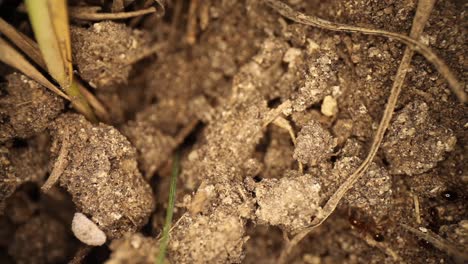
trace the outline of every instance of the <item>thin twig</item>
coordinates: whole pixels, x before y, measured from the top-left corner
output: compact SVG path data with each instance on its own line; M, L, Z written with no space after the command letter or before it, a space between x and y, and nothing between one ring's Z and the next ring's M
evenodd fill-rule
M92 21L111 20L116 20L125 19L148 14L156 12L158 10L154 7L148 7L150 8L140 10L127 12L111 13L97 13L98 9L94 7L93 9L89 9L89 7L70 7L70 17L73 19ZM93 10L95 12L89 12Z
M389 125L394 111L399 94L403 85L406 74L410 66L411 61L414 51L408 46L405 51L396 75L387 104L378 128L375 135L367 157L354 173L342 184L326 203L323 209L323 213L315 218L309 227L298 233L286 246L280 257L280 263L285 263L288 255L293 248L315 228L321 225L334 211L345 194L364 173L370 165L378 150L385 132ZM433 6L435 0L420 0L418 6L410 34L414 38L419 38L426 23ZM283 8L286 7L289 11L297 13L281 2L270 0L265 1L272 2ZM300 13L294 15L300 17L302 21L308 17ZM346 28L355 28L350 26L346 26ZM312 17L311 20L317 20Z
M200 27L200 28L202 31L206 29L208 27L210 18L210 9L211 5L212 5L210 0L204 0L206 1L202 1L200 8L199 14L199 18L200 22L199 21Z
M278 0L263 0L280 14L296 22L328 30L355 33L359 33L369 35L383 36L389 38L397 40L404 43L413 50L421 54L431 63L432 63L437 70L447 81L460 102L465 103L467 99L466 93L464 91L464 85L461 84L442 59L441 59L428 47L417 41L418 37L413 36L409 37L401 34L377 29L371 29L337 23L318 18L319 17L310 16L294 10L289 6Z
M292 103L290 100L286 100L277 107L276 108L269 111L264 118L262 126L265 127L271 123L279 116L289 109L291 108Z
M200 121L198 118L191 120L188 124L181 129L175 137L174 140L174 148L178 147L181 143L182 144L189 134L193 131Z
M69 263L70 264L79 264L83 262L84 258L88 255L92 248L91 246L85 245L81 245L77 252L75 254L73 258Z
M156 3L158 11L149 16L149 18L152 17L160 18L164 16L166 11L165 4L168 2L164 0L147 0L143 3L142 8L147 8ZM128 25L132 28L134 28L143 18L143 16L140 16L132 18Z
M440 250L445 252L454 257L458 260L463 261L468 261L468 254L459 250L455 247L451 245L447 241L436 234L433 233L429 230L425 233L417 229L402 223L400 225L405 229L420 238L430 243Z
M68 155L70 147L70 144L68 136L68 131L66 127L62 136L62 145L60 151L60 152L54 165L54 167L50 175L44 184L40 189L44 192L48 192L51 187L57 182L64 171L68 165L69 161L68 160Z
M161 43L156 43L152 45L147 48L143 49L143 50L133 57L132 57L124 63L127 65L131 65L141 60L154 54L154 53L158 53L156 54L163 52L168 47L167 42L163 42Z
M186 40L189 45L193 45L196 41L197 25L197 12L199 4L199 0L191 0L190 6L189 9L187 27L186 36Z
M363 234L355 231L351 231L354 236L359 238L363 240L370 246L375 247L379 249L392 258L395 262L396 263L401 263L401 264L405 263L402 259L387 243L381 242L377 242L368 234Z
M169 35L169 46L172 50L176 45L176 39L178 31L177 28L182 18L182 14L183 2L185 0L175 0L174 5L174 9L173 13L172 18Z
M421 219L420 206L419 199L417 195L413 193L412 195L415 209L415 215L417 225L422 223Z

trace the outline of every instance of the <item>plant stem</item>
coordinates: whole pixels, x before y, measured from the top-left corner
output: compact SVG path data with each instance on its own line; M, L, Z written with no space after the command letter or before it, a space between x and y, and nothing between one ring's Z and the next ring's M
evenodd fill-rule
M68 87L64 87L67 94L70 98L70 100L73 106L76 110L84 115L89 121L93 122L97 122L97 118L85 97L83 95L80 90L76 80L72 80L72 84Z

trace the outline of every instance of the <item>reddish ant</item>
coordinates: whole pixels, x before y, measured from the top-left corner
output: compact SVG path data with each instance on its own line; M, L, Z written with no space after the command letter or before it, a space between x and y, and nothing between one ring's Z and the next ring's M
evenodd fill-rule
M383 220L380 224L376 224L375 221L365 214L355 209L348 209L348 219L351 225L351 228L356 230L360 233L363 233L371 235L375 241L379 242L383 242L385 240L384 233L382 229L383 224L388 221Z

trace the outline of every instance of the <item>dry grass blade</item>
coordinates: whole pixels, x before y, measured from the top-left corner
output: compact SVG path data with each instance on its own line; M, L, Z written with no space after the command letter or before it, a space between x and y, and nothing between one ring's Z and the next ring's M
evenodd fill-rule
M99 119L100 120L106 122L110 122L110 116L107 110L95 96L85 88L81 82L77 80L75 80L76 83L82 95L83 95L94 110L95 113Z
M413 50L421 54L431 63L432 63L439 73L446 79L455 95L457 96L460 102L465 103L467 99L467 95L464 91L464 85L460 83L442 59L441 59L428 47L415 40L416 38L403 35L402 34L375 29L371 29L348 25L336 23L325 20L312 16L310 16L294 10L289 6L278 0L263 0L280 14L294 21L299 23L316 27L333 31L337 31L363 34L381 36L397 40L405 44Z
M415 228L409 226L405 224L400 224L403 228L410 232L414 234L418 237L430 243L440 250L441 250L445 252L454 257L457 262L462 263L466 263L467 260L468 262L468 254L459 250L455 247L451 245L445 240L437 235L428 230L427 233L425 233Z
M2 33L13 43L38 65L45 70L46 66L38 47L36 43L29 38L18 31L4 20L0 17L0 32Z
M145 9L134 11L127 12L111 13L96 13L101 9L96 7L70 7L70 17L73 19L92 21L110 20L114 20L125 19L144 15L153 13L158 10L154 7L150 7Z
M345 194L364 173L371 163L377 152L386 131L390 123L396 104L397 100L402 88L406 74L410 66L411 60L414 53L411 47L407 47L405 51L397 72L386 107L375 135L367 157L354 173L350 176L346 180L331 197L324 206L323 213L312 221L311 226L303 230L294 237L287 245L280 258L280 262L284 263L289 253L302 239L308 235L310 231L319 226L331 215ZM418 6L410 34L412 38L419 38L428 19L432 10L435 0L419 0Z
M0 31L8 37L14 44L40 67L45 71L47 71L46 65L42 57L42 55L37 44L27 36L18 31L10 25L7 22L0 18ZM94 96L94 95L87 90L78 82L78 85L82 94L93 108L100 119L100 120L109 121L109 115L106 109L102 105ZM52 91L69 100L68 96L65 95L61 90L57 88L52 84L41 74L41 80L36 79L32 76L28 76L45 86L50 88L48 89L55 88ZM34 68L34 70L28 70L29 73L37 75L35 72L39 72ZM41 82L45 80L48 84L43 83ZM19 70L23 72L25 71ZM17 61L20 62L21 60Z
M25 0L29 16L34 32L38 44L49 73L59 84L69 96L74 108L86 116L90 121L97 121L94 113L81 93L79 88L73 80L73 71L71 57L71 45L66 0Z
M53 84L27 60L27 59L4 40L0 38L0 60L6 64L18 70L24 74L42 85L66 99L69 100L68 96L65 94Z

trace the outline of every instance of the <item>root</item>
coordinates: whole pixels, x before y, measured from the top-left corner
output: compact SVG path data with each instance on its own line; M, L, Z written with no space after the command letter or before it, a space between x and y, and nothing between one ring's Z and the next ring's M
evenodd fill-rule
M368 234L361 234L353 230L352 234L357 237L363 240L370 246L377 248L392 258L395 262L396 263L405 263L402 259L387 243L381 242L377 242Z
M266 3L283 16L299 23L316 27L333 31L337 31L353 33L359 33L369 35L381 36L397 40L403 43L413 50L424 56L426 60L433 64L437 70L447 81L455 94L462 103L466 103L467 97L462 84L457 79L442 59L441 59L428 47L417 41L419 36L412 35L410 37L397 33L376 29L371 29L337 23L325 20L296 11L279 0L264 0ZM417 22L415 18L414 23L421 25L421 22Z
M314 229L319 226L332 214L343 197L346 193L365 172L371 163L376 154L384 136L384 134L390 123L396 104L399 94L403 85L406 74L410 66L411 60L414 52L412 46L418 47L422 45L412 39L395 33L391 33L383 31L364 29L351 26L336 24L313 17L310 17L295 11L281 2L274 0L265 0L283 15L295 21L310 25L318 25L323 28L342 31L353 32L362 32L376 35L391 36L396 35L401 39L406 40L406 37L412 41L405 50L404 54L399 66L386 107L370 148L370 150L366 158L356 171L342 184L326 203L323 209L323 214L319 215L312 221L311 225L297 234L287 245L280 257L279 263L285 263L288 255L295 246ZM413 38L419 38L432 10L435 0L420 0L413 23L410 35Z
M278 117L282 114L286 112L290 112L291 106L292 106L292 102L290 100L286 100L277 107L276 108L269 111L265 117L263 121L263 127L265 127L271 123Z
M158 10L154 7L150 7L146 9L134 11L127 12L111 13L97 13L100 9L100 7L70 7L69 9L70 13L70 17L73 19L90 21L113 20L125 19L144 15L153 13Z
M273 124L288 131L289 134L294 146L296 146L296 137L293 129L288 120L280 116L273 121ZM298 160L298 168L301 175L303 174L303 167L302 163Z
M81 245L77 252L75 254L73 258L69 263L70 264L78 264L82 263L84 259L88 254L91 251L92 247L87 245Z
M130 65L134 64L139 61L150 56L154 54L161 54L162 52L166 52L166 51L168 47L168 43L164 42L162 43L157 43L150 46L144 49L138 54L133 57L126 60L125 63L126 65Z

